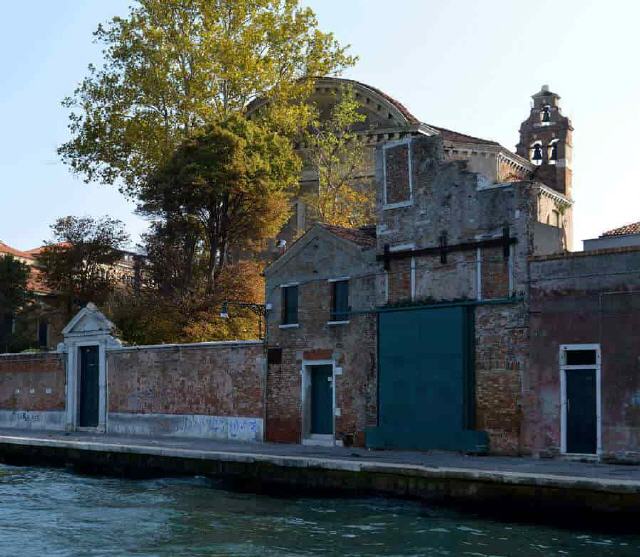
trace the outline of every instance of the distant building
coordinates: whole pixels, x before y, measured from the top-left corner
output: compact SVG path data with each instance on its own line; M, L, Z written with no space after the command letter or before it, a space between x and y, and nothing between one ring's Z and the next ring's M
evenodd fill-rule
M587 251L612 248L618 248L636 246L640 246L640 222L629 224L608 231L601 234L598 238L585 240L583 242L584 250Z
M48 350L53 349L62 340L61 331L65 324L56 303L56 293L46 284L37 258L44 248L44 246L25 251L13 248L0 240L0 257L10 255L28 266L30 270L30 274L27 285L29 290L35 297L36 305L26 319L13 321L10 326L14 333L26 339L29 348L34 348ZM136 287L142 281L142 259L139 254L123 250L121 259L115 264L109 268L105 268L104 272L112 274L116 277L117 283L124 287Z
M568 118L561 115L558 96L545 86L534 95L530 116L521 126L521 139L515 153L494 141L476 137L423 122L414 115L402 104L377 88L354 80L331 77L317 79L311 101L316 103L320 110L321 117L328 114L337 94L345 87L352 87L360 104L359 110L367 118L354 128L371 151L369 169L362 177L362 181L375 188L375 149L389 143L405 141L412 137L438 137L442 139L444 159L465 161L469 171L478 173L482 186L526 180L534 180L549 186L551 193L540 206L542 223L567 230L564 241L568 249L572 247L571 154L571 124ZM293 201L294 214L274 241L273 251L278 239L290 242L313 224L301 196L319 186L317 171L307 165L303 170L300 180L300 196ZM265 101L257 100L249 108L249 117L258 112Z

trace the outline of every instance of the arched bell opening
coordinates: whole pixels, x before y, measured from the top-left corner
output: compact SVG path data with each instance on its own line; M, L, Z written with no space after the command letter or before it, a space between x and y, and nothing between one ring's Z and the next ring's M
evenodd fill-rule
M548 151L547 154L548 163L552 165L557 164L558 158L558 153L559 139L553 139L549 144L547 148Z
M529 151L531 152L529 157L531 162L535 165L540 166L543 162L544 159L543 154L543 146L542 142L538 140L531 144Z

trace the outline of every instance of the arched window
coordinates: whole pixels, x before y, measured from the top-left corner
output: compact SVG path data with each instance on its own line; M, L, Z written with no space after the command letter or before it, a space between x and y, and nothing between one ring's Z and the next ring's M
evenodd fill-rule
M551 120L551 109L550 105L544 105L541 111L540 112L540 119L542 123L547 125L550 124Z
M543 146L541 141L535 141L530 147L530 161L535 165L541 165L543 161Z
M549 143L548 148L547 157L549 164L556 164L558 159L558 149L559 139L554 139Z

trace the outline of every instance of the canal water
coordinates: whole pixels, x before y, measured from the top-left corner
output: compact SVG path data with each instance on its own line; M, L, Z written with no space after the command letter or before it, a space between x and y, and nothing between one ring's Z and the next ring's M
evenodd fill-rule
M456 556L487 557L506 556L640 556L640 536L607 535L485 520L420 504L378 499L281 498L228 491L207 479L130 480L81 476L55 469L0 466L0 555L13 557L110 556L302 556L325 555L352 556Z

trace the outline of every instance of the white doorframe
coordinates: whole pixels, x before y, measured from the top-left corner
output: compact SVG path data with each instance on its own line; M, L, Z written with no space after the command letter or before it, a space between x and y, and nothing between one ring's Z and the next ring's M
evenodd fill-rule
M65 342L67 353L67 389L66 412L66 429L70 431L80 430L79 421L79 410L81 362L79 356L80 347L98 346L99 368L99 403L98 426L94 428L80 428L84 429L105 432L107 424L107 377L106 354L106 340L102 338L93 338L75 339L66 337Z
M602 427L601 404L601 349L600 344L566 344L560 346L559 354L560 374L561 418L561 454L574 454L572 453L567 453L567 404L566 381L566 374L567 370L595 370L596 376L596 410L597 432L597 442L596 455L600 456L602 452ZM596 353L596 360L595 364L587 365L566 365L566 352L573 350L594 350Z
M336 375L340 374L336 368L334 360L304 360L302 364L301 372L301 422L302 444L307 445L339 445L335 439L335 418L339 411L336 407ZM311 372L310 368L316 366L331 366L332 370L332 411L333 433L325 435L313 434L310 433L311 423L310 424L311 386Z

